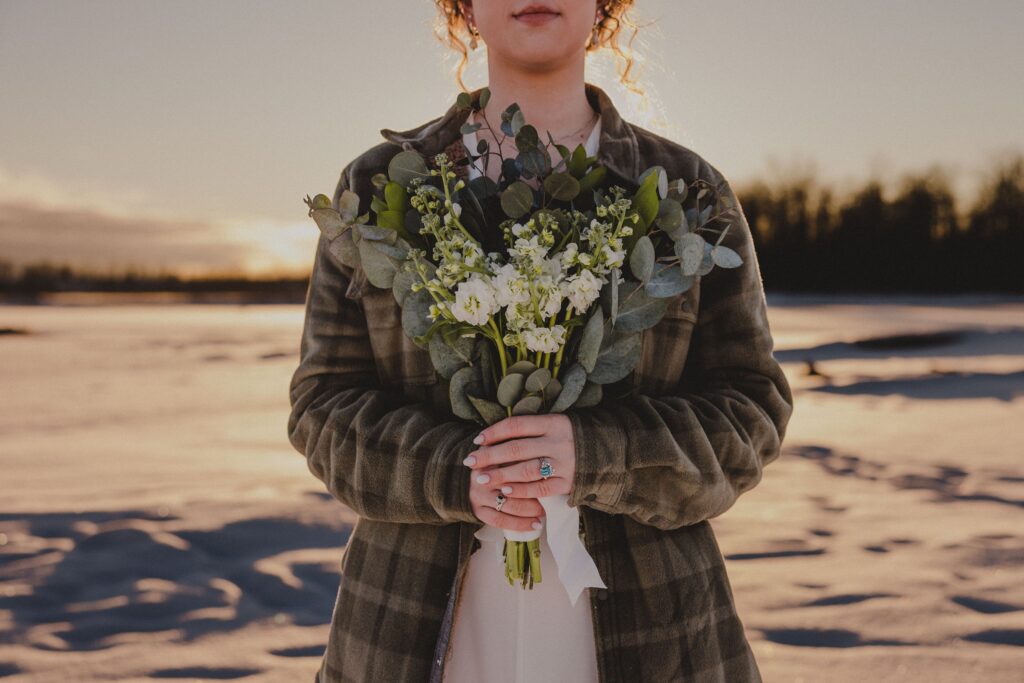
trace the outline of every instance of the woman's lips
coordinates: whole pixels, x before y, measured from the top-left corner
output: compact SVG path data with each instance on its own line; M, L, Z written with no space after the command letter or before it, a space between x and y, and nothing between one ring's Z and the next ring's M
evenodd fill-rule
M545 23L558 17L558 13L552 12L529 12L514 16L519 21L533 25L539 25Z

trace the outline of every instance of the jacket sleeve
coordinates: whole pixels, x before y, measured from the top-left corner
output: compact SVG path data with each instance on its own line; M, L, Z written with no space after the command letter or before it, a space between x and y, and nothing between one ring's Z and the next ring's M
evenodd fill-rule
M639 522L667 530L688 525L723 514L745 492L760 482L763 467L778 457L793 405L790 386L774 356L760 271L748 222L728 182L713 168L713 178L720 194L732 200L737 214L722 243L736 250L744 262L738 269L717 268L702 276L700 306L681 385L665 396L634 395L613 404L566 410L572 426L576 453L576 469L568 504L585 505L611 514L624 514Z
M439 419L427 403L409 401L400 391L381 388L369 340L367 322L359 302L345 296L353 271L330 254L326 238L319 236L305 303L305 316L300 348L300 362L290 381L289 440L306 458L310 471L325 484L328 493L364 518L391 522L441 524L463 521L481 523L472 511L468 496L471 470L460 462L475 446L471 441L482 428L468 421ZM352 163L343 169L333 201L336 209L342 191L349 187Z

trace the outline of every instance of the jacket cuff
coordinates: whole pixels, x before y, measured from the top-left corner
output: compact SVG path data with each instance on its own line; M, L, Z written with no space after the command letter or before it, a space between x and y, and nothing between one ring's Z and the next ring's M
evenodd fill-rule
M596 406L584 408L570 409L564 413L570 420L574 441L576 465L572 487L568 495L567 505L574 507L583 505L607 511L616 508L625 485L627 436L611 410Z
M438 446L433 452L426 468L424 485L426 499L443 521L452 523L461 521L482 524L473 512L469 492L473 470L461 462L477 446L471 441L481 428L470 425L463 429L452 429L453 437Z

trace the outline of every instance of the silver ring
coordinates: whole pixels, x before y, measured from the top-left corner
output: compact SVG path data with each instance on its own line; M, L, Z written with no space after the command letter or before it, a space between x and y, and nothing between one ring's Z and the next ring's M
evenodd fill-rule
M545 457L540 459L540 472L542 479L546 479L552 476L553 471L552 466L549 460Z
M495 506L496 510L500 511L503 505L507 499L505 495L501 493L498 493L495 500L496 500Z

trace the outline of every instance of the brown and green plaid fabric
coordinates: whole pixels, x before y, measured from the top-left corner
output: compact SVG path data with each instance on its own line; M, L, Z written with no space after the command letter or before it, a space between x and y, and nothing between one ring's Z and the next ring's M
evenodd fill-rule
M643 332L640 363L627 380L608 387L599 406L569 410L577 451L577 468L569 503L580 508L584 540L608 588L590 591L601 683L742 683L762 680L736 610L723 558L708 520L727 511L741 494L759 483L764 466L777 458L792 409L792 392L774 354L760 273L750 229L742 215L722 242L739 252L744 264L737 269L714 269L673 301L661 323ZM394 295L369 283L361 269L349 269L331 255L322 237L317 246L306 304L299 363L290 385L289 438L327 490L359 515L342 560L342 574L326 650L316 679L322 682L440 683L462 579L480 525L468 501L470 470L461 464L480 428L455 417L447 407L445 382L433 372L428 353L404 336ZM706 179L735 201L733 191L722 175L695 152L622 119L603 90L586 82L586 96L603 117L598 157L616 179L633 188L640 173L654 164L664 167L670 178ZM415 149L428 156L445 149L455 158L463 151L459 129L469 112L452 106L444 115L407 131L380 130L386 141L367 150L344 167L333 200L347 187L361 195L360 212L368 210L373 177L401 148Z

